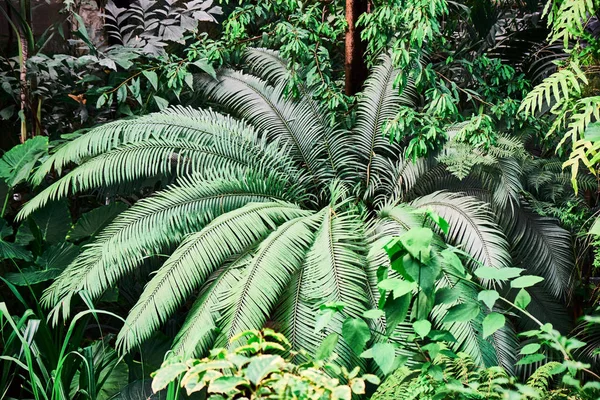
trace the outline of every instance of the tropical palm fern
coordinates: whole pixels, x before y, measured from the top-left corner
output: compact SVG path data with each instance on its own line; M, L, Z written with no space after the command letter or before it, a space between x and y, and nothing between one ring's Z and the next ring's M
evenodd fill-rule
M151 278L117 338L120 350L129 351L146 339L191 297L196 300L174 342L173 350L190 355L203 353L212 346L225 344L236 332L269 324L289 337L294 348L314 352L322 339L332 331L341 331L342 317L335 317L325 330L314 333L315 318L319 305L332 302L343 303L345 314L356 317L378 304L377 268L388 263L382 244L414 226L426 224L425 211L434 210L451 224L444 241L465 250L475 262L499 269L523 263L522 247L552 264L535 270L544 273L555 296L566 294L568 282L557 280L550 270L568 271L573 262L563 253L568 247L568 235L552 224L552 244L545 241L533 219L500 225L489 203L461 192L439 191L432 177L449 175L444 166L431 159L414 162L404 159L400 145L390 144L381 132L388 118L395 116L397 107L412 102L392 87L397 74L390 59L384 56L372 74L357 105L357 122L351 132L331 124L326 108L314 101L306 89L298 100L284 97L285 62L272 52L256 49L249 51L249 69L262 77L229 70L221 71L217 80L203 76L198 78L198 89L214 104L233 115L181 107L135 119L120 121L99 127L63 145L38 169L35 179L40 183L51 169L60 173L74 163L78 165L24 206L19 217L24 218L48 202L85 191L132 187L147 177L168 176L167 187L134 204L106 227L44 293L44 305L54 307L54 318L69 316L71 296L84 288L94 300L149 259L170 254ZM468 323L445 326L458 339L454 349L467 351L478 364L490 365L499 362L512 369L517 343L514 333L507 328L486 341L479 338L484 310L480 317ZM472 288L446 274L437 287L452 286L465 296L473 296ZM363 364L342 339L336 349L342 363ZM399 342L412 331L408 322L397 327L393 335ZM433 319L441 322L445 309L435 309ZM519 202L506 209L518 218ZM373 321L379 331L385 331L384 319ZM508 241L503 229L520 234ZM480 180L480 192L491 192Z

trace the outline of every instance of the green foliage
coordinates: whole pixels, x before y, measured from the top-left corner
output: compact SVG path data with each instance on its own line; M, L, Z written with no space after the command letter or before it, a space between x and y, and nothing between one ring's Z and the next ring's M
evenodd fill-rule
M392 87L398 73L388 57L382 57L357 105L357 122L350 132L340 127L324 105L315 102L309 88L297 100L286 96L285 65L273 52L257 50L250 53L257 73L270 74L270 80L229 70L220 71L216 80L207 75L198 77L198 92L243 121L214 112L179 107L136 119L117 121L94 129L58 147L32 177L37 184L52 170L60 174L72 163L80 164L43 190L20 211L19 218L25 218L52 201L96 189L109 198L143 188L145 180L152 178L159 191L135 203L99 232L43 295L44 304L53 308L52 322L71 314L71 299L83 289L96 301L104 292L151 261L159 265L128 317L117 341L121 351L131 351L157 331L188 299L196 299L172 346L182 355L203 354L211 347L223 347L240 331L260 328L272 320L289 339L293 348L324 356L333 349L341 366L367 365L359 356L368 335L357 318L385 301L396 306L385 309L386 321L378 318L370 322L381 332L370 339L381 346L369 356L388 372L416 349L396 347L414 332L407 318L427 319L438 286L456 288L458 304L469 307L465 317L477 317L468 323L444 321L448 305L434 312L432 333L442 327L455 337L454 349L470 352L479 364L513 364L516 344L509 333L493 343L479 338L484 314L476 302L477 292L445 271L475 270L478 263L501 270L530 259L511 256L509 244L490 207L503 206L490 198L485 172L472 176L482 198L466 196L459 185L446 187L447 181L436 176L451 177L435 160L412 161L403 157L403 147L380 135L381 129L407 100ZM536 256L527 267L538 268L547 279L540 286L554 289L549 298L568 291L568 282L551 273L570 270L572 262L560 252L569 244L559 227L552 226L554 245L549 247L519 214L520 198L505 209L511 223L528 232L516 244ZM416 258L429 266L421 276L417 264L407 264L398 272L422 288L417 307L410 308L412 286L398 283L392 274L386 284L377 280L379 267L390 265L380 243L419 225L424 227L399 241L412 257L423 244L418 232L428 232L429 250ZM474 260L463 268L456 254L433 252L442 240L460 248ZM435 224L443 233L440 237L427 228ZM329 348L319 348L325 337L329 337ZM341 312L356 322L347 323ZM546 304L534 299L542 310Z
M166 387L172 382L176 382L189 394L201 392L213 399L239 399L244 398L267 399L275 398L279 399L350 400L353 396L365 393L365 380L376 384L380 381L376 376L370 375L359 377L359 368L349 371L342 367L317 361L310 361L297 365L282 356L289 352L291 347L290 343L284 336L269 329L258 331L245 331L232 338L232 343L244 338L244 343L230 350L223 348L212 349L209 358L185 360L178 358L169 358L153 376L152 388L156 392ZM329 376L327 372L344 377L344 383Z
M0 339L2 343L2 372L0 379L2 397L9 393L13 382L18 382L21 375L27 377L20 386L21 398L32 398L36 400L90 398L100 400L107 400L120 391L126 384L128 377L128 366L108 344L110 335L101 340L86 344L83 337L88 320L92 317L97 318L103 311L89 310L78 313L65 330L59 329L55 332L45 323L45 316L39 310L35 311L29 308L19 317L10 314L5 302L0 302ZM7 284L10 289L26 308L27 304L12 285Z

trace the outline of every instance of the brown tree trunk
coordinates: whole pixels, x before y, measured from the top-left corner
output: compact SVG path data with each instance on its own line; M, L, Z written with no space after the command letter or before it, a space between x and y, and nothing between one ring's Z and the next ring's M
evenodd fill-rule
M365 43L360 39L361 30L356 28L356 24L361 14L368 12L368 0L346 0L346 18L348 25L345 41L345 91L347 95L353 95L360 91L365 80L366 80L368 72L364 57L365 49Z

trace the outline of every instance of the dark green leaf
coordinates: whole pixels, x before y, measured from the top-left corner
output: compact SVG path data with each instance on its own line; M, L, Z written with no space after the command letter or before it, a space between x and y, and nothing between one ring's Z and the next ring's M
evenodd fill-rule
M317 351L315 356L317 360L326 360L332 355L335 348L337 344L340 336L336 333L331 333L325 338L319 347Z
M467 303L459 304L449 309L448 312L443 321L444 323L459 322L466 322L470 321L475 318L479 314L480 310L478 303L469 302Z
M360 354L371 337L371 333L369 327L364 320L357 318L349 318L344 321L342 328L342 334L344 339L356 354Z

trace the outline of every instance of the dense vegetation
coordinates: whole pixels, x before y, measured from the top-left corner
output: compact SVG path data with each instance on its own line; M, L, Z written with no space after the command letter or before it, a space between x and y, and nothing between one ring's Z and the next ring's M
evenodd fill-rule
M596 399L600 394L600 310L599 306L600 222L597 218L600 105L598 73L600 3L594 0L506 1L401 0L302 2L278 0L215 4L211 1L97 1L96 21L83 13L89 2L63 1L60 20L42 34L35 29L30 1L18 0L0 6L11 33L0 68L0 123L5 132L0 168L2 207L0 218L0 398L30 399L246 398L309 399L480 399Z

